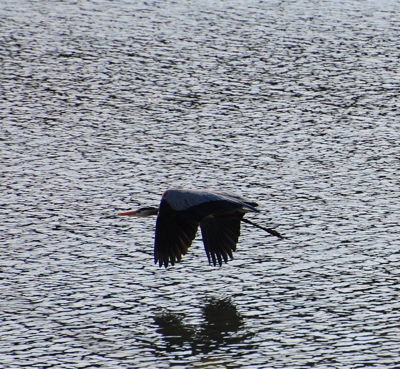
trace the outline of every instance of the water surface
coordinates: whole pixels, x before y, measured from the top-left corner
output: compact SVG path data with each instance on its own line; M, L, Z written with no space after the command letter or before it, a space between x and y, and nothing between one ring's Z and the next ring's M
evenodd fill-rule
M399 184L399 3L395 1L223 1L216 3L208 1L84 1L80 2L3 0L0 7L2 178L0 285L0 368L311 368L397 368L399 364ZM172 187L211 188L238 193L258 202L264 212L250 219L279 230L288 237L280 242L245 224L234 260L220 268L209 267L199 235L181 264L166 270L153 265L152 248L155 219L117 219L113 214L141 205L157 205L163 190Z

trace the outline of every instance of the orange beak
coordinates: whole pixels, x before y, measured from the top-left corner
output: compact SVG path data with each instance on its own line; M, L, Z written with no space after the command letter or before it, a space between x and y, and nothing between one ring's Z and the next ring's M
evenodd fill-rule
M136 211L127 211L129 212L118 213L117 216L132 216L136 214L138 212Z

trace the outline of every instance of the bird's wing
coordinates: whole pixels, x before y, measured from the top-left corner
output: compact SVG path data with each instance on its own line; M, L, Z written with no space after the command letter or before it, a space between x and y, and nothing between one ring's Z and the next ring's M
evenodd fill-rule
M231 260L233 257L232 252L236 250L236 246L240 233L240 223L244 214L240 212L236 212L218 216L211 216L204 218L200 224L205 250L210 264L216 265L218 264L221 266L223 262L228 262L228 256Z
M182 255L186 254L196 234L198 226L198 222L179 211L174 211L166 201L162 199L160 205L156 224L156 228L154 252L154 257L155 263L158 263L160 267L163 266L167 267L170 263L172 265L181 260Z
M170 189L164 192L162 199L168 202L171 207L176 210L186 210L196 208L200 208L205 206L208 211L210 207L210 204L215 204L220 203L217 208L220 208L222 203L226 209L231 208L242 207L248 211L259 212L255 207L258 205L254 202L248 201L238 196L224 193L220 193L204 191Z

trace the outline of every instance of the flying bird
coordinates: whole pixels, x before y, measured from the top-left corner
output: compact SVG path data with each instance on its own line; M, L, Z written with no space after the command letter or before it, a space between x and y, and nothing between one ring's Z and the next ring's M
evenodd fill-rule
M160 266L167 267L181 261L182 256L186 254L200 226L206 254L210 264L221 266L223 262L227 262L228 258L233 259L232 253L236 250L236 246L240 233L240 221L245 222L261 229L278 238L283 238L277 231L260 226L242 217L248 212L258 212L256 203L231 194L189 190L169 189L163 193L159 207L144 207L134 211L130 211L117 214L119 216L128 216L145 217L157 214L154 248L154 262Z

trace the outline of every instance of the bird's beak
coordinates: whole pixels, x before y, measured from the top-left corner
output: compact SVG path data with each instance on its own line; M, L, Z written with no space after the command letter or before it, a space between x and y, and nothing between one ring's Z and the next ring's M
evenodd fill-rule
M117 216L133 216L137 214L137 211L127 211L129 212L118 213Z

